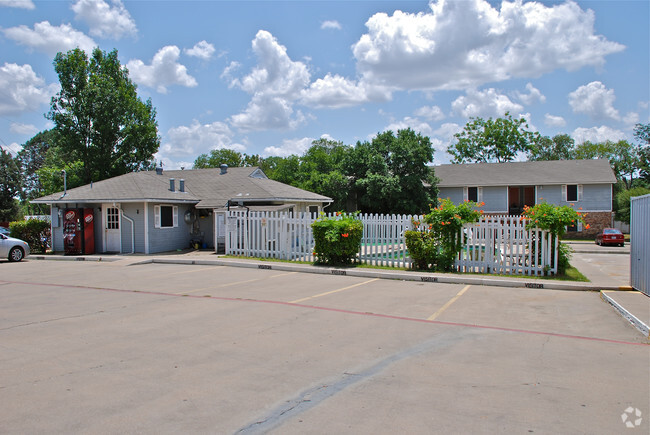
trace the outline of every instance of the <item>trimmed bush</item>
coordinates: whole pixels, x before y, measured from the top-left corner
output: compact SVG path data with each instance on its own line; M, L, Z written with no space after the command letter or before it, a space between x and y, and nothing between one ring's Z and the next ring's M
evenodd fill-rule
M50 235L50 223L46 221L35 219L30 219L25 221L18 221L10 223L10 233L11 237L20 239L28 243L32 253L46 253L47 245Z
M315 242L314 253L316 257L316 263L332 265L343 265L350 264L356 261L356 257L360 249L361 240L363 235L363 224L358 218L358 214L349 214L337 212L335 216L327 217L323 214L311 225Z

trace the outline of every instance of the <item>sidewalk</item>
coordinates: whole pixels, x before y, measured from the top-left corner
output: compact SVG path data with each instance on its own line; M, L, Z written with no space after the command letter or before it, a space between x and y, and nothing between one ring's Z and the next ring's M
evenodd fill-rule
M76 256L55 255L31 255L28 259L39 260L121 262L125 266L150 263L208 265L238 267L321 274L440 283L448 283L523 288L580 291L600 291L602 299L609 303L645 335L649 335L650 315L650 297L633 290L629 285L629 256L617 255L599 255L607 252L600 251L596 254L575 249L571 263L592 282L582 282L541 279L530 277L502 277L494 275L479 275L423 272L419 271L391 270L359 267L337 268L287 262L228 258L216 254L212 251L187 251L148 255L139 254L125 255L104 255L100 254Z

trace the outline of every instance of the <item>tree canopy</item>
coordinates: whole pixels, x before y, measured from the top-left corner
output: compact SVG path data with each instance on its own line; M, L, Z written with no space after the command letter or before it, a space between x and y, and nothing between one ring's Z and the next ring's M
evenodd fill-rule
M448 151L453 157L452 163L495 162L508 162L516 159L519 154L529 153L531 148L537 145L541 137L538 132L528 131L529 127L525 118L513 118L507 111L502 118L484 120L482 117L470 118L470 122L466 124L462 132L455 134L456 142L448 147Z
M0 147L0 221L6 221L13 220L16 216L18 212L18 208L16 198L21 190L21 183L20 170L17 163L8 151Z
M66 161L81 161L83 169L82 181L86 183L152 167L154 154L159 149L160 141L157 131L156 112L149 98L145 103L138 97L136 85L130 80L127 69L120 65L116 49L108 53L96 48L89 59L83 50L78 48L64 53L57 53L53 63L61 85L61 90L53 97L47 118L53 121L59 138L58 145L66 156Z

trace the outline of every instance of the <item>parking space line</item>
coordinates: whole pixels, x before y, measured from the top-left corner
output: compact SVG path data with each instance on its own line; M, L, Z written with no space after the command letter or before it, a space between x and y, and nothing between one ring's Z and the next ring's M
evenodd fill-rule
M290 303L299 303L308 300L320 297L339 292L347 290L352 288L370 283L379 280L379 278L376 278L359 283L342 288L330 291L315 295L303 298L289 302Z
M438 317L450 306L461 296L472 286L470 285L466 285L460 292L451 299L437 311L434 314L427 318L427 320L434 320Z

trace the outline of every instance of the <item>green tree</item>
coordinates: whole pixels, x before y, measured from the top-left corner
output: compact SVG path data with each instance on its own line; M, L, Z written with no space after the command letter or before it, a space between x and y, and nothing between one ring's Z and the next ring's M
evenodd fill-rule
M21 190L21 179L19 166L17 162L8 151L0 148L0 221L11 221L16 219L18 214L18 209L17 198Z
M64 53L57 53L53 63L61 85L61 90L53 97L47 118L54 122L56 131L60 136L60 147L75 161L81 161L83 165L83 182L87 183L151 167L153 156L160 144L155 117L156 113L149 98L145 103L138 97L136 85L130 80L127 69L119 64L117 49L107 53L96 48L89 59L84 51L78 48Z
M650 193L650 189L643 187L634 187L628 190L623 190L617 193L615 198L616 218L618 220L630 224L630 199L633 197L645 195Z
M648 187L650 187L650 122L645 124L636 124L634 131L634 135L637 140L641 142L638 151L638 160L637 165L640 172L640 177L646 182Z
M209 154L202 154L198 156L193 165L194 169L217 168L224 164L228 165L230 167L238 167L243 166L244 158L242 153L229 149L212 149Z
M23 201L27 201L43 195L43 187L39 179L38 172L45 164L47 155L50 149L56 147L58 143L57 134L55 130L47 130L38 133L24 144L18 153L16 158L19 164L22 174L23 188L20 196ZM46 207L39 207L39 211L43 212Z
M617 179L623 182L626 189L630 189L635 175L638 171L638 164L639 160L638 151L638 146L632 144L625 140L622 140L617 142L607 141L606 142L594 143L587 141L575 147L575 159L593 159L597 158L608 159Z
M433 150L429 138L410 129L398 130L397 136L391 131L380 133L370 142L358 142L356 146L350 150L344 166L345 173L350 179L350 189L360 211L373 213L397 213L416 214L428 209L430 204L434 202L437 195L436 182L433 171L429 165L433 159Z
M514 160L519 153L528 153L539 142L541 137L538 132L529 131L527 122L524 118L514 119L507 111L503 118L485 120L481 118L470 118L463 131L454 135L457 142L448 147L448 151L453 157L452 163L495 162L506 162Z
M528 155L528 159L532 161L551 160L570 160L574 158L575 140L566 134L560 134L550 138L545 136L538 139L540 140L532 142Z

